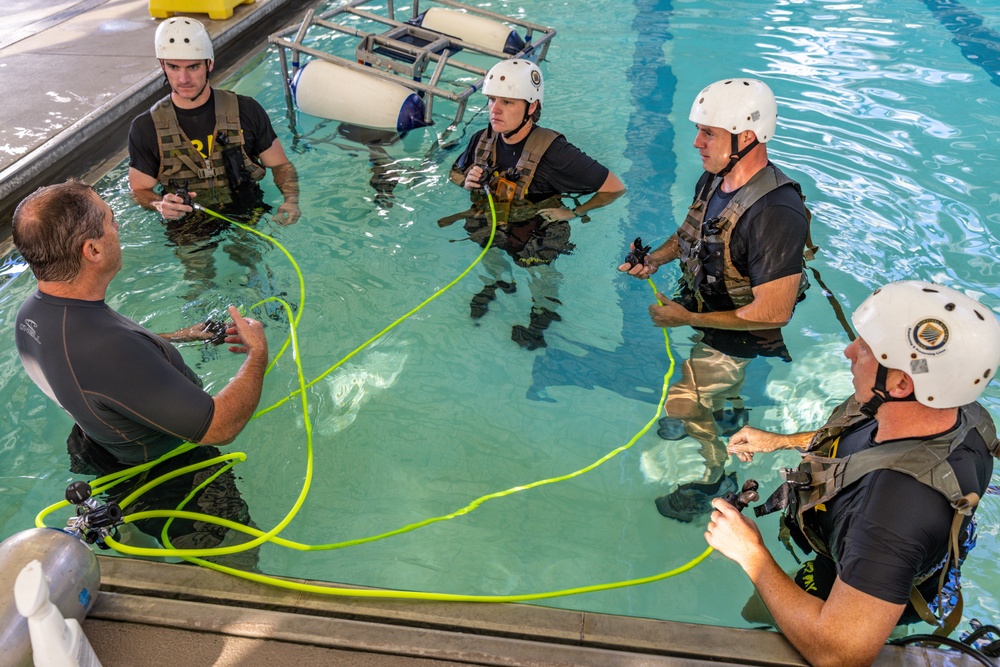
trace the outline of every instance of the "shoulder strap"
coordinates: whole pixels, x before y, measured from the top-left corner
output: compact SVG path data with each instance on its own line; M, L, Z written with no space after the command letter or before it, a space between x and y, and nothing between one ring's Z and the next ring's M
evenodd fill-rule
M961 507L956 507L950 530L948 553L942 566L938 586L938 609L944 609L943 591L948 574L952 567L957 569L960 565L960 552L958 537L965 517L969 515L979 502L979 494L971 493L962 498ZM939 619L933 613L917 587L926 577L914 582L910 592L909 600L919 616L930 625L937 626L933 633L937 636L949 636L961 619L964 603L960 586L955 589L956 603L943 618Z
M516 198L524 200L528 187L536 174L537 167L546 151L556 139L562 135L552 130L538 126L536 126L529 135L517 166L520 176L518 180Z

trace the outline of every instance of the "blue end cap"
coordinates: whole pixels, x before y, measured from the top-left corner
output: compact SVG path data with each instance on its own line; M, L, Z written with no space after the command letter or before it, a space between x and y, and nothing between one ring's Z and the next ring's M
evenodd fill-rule
M431 124L424 121L424 116L426 107L422 98L418 94L414 93L407 97L401 106L397 121L397 132L404 133L414 129L425 127Z
M88 589L85 588L81 590L79 598L80 603L85 611L89 611L91 605L93 601L93 598L90 593Z
M508 36L503 52L512 55L517 55L525 46L525 42L516 31L512 31Z
M426 15L427 11L422 12L415 17L410 19L404 23L417 26L422 26L423 21Z
M292 78L290 82L290 86L292 97L297 106L297 88L300 78L305 67L302 68L295 70Z

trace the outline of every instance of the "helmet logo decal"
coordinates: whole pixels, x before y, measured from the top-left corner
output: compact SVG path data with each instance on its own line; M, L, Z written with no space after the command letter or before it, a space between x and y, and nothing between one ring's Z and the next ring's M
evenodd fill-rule
M939 353L946 344L949 338L949 332L947 326L938 319L929 318L921 321L914 327L910 331L911 344L920 351L931 354Z
M541 86L541 77L539 71L533 69L530 74L531 81L534 86Z

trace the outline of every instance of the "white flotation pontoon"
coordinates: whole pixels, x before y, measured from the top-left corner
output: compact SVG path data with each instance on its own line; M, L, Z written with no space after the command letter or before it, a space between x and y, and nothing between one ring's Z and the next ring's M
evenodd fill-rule
M278 46L290 115L294 115L294 108L309 115L364 127L403 133L432 124L433 101L438 97L457 104L453 125L460 123L470 96L479 89L488 68L496 59L519 58L542 61L556 30L449 0L433 0L436 4L421 11L419 0L413 0L411 16L405 21L398 20L392 0L386 4L387 17L363 8L376 0L355 0L321 14L309 9L300 26L270 36L269 42ZM328 45L343 45L343 34L359 38L353 59L330 52ZM456 59L452 56L464 51L473 63ZM363 29L376 26L388 28L379 32ZM285 51L292 51L291 68ZM447 67L454 70L443 80Z

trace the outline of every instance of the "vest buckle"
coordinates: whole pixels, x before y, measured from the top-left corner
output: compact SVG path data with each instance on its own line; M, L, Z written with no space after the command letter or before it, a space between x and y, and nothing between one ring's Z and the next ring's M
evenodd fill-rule
M780 468L780 474L783 480L794 486L802 488L811 486L812 482L812 475L807 471L801 470L797 468Z

